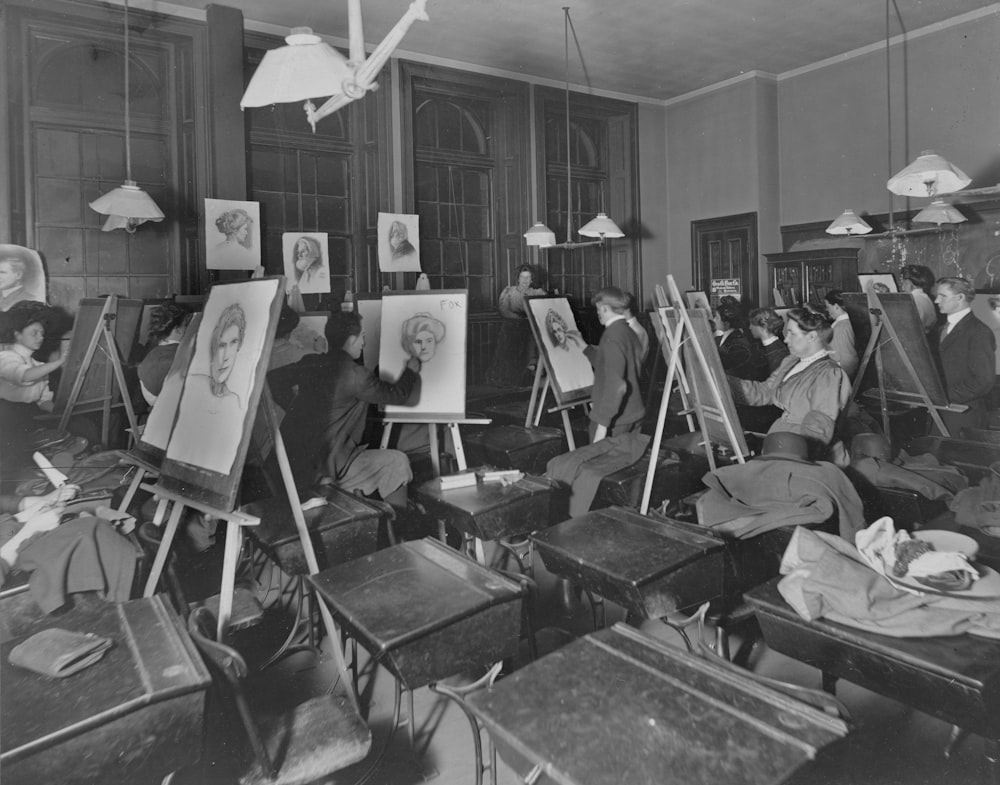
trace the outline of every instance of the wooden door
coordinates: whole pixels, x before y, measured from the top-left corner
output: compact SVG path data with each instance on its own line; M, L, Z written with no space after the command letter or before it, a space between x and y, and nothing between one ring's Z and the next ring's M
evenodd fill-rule
M696 288L707 292L714 307L722 295L728 292L739 295L741 300L756 306L758 298L757 219L756 212L739 215L692 222L693 277Z

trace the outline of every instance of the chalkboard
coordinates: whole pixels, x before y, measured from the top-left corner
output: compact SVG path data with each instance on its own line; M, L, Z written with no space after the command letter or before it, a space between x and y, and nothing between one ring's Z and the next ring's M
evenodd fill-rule
M735 446L745 457L749 453L742 427L714 338L708 312L699 308L691 308L687 312L691 325L691 333L685 335L681 357L694 400L702 411L703 417L704 436L708 442L728 447ZM676 332L678 315L676 309L671 307L657 309L664 327L672 333ZM706 373L706 369L699 360L693 342L698 343L719 393L721 408L717 403ZM729 421L738 444L733 445L724 421Z
M101 329L101 316L106 304L106 298L89 298L81 301L75 320L67 354L54 400L54 411L61 414L69 401L74 382L80 374L84 374L84 380L73 406L74 413L100 410L110 395L112 406L120 403L121 397L108 356L99 348L93 355L88 367L83 367L88 348L96 331ZM126 364L135 343L144 301L116 298L109 311L112 332L121 358Z
M887 329L883 327L880 337L883 370L881 385L889 397L921 404L923 400L913 374L907 368L901 357L902 352L912 365L917 379L923 384L930 402L936 406L948 406L946 390L922 325L913 297L907 293L871 293L867 294L859 293L844 293L845 306L855 330L857 344L866 346L876 322L869 308L881 310L884 319L890 322L898 337L901 347L892 341ZM867 368L860 388L878 383L878 378L869 375L874 373L874 355Z

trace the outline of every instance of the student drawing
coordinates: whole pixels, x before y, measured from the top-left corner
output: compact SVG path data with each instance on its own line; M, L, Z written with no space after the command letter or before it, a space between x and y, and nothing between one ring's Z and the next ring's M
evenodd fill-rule
M328 242L327 233L285 233L282 237L284 268L286 279L286 291L292 291L296 286L301 294L319 294L331 292L329 265L327 252Z
M23 301L46 302L44 273L40 257L35 251L21 246L0 244L0 311L7 312L14 303Z
M205 206L207 247L206 260L208 269L238 269L255 270L261 263L259 224L259 204L255 202L236 202L225 200L205 199Z
M253 287L254 282L212 288L197 334L194 349L180 401L176 420L166 453L166 458L227 475L236 458L249 414L248 407L268 327L271 300L277 281L272 279L273 285Z
M401 329L401 344L404 350L421 362L421 369L434 358L438 344L445 340L446 330L445 324L427 313L418 313L403 322Z
M463 290L440 290L424 292L386 293L382 295L381 334L379 353L379 370L382 380L393 383L398 380L407 362L413 357L419 361L421 382L420 397L415 406L386 406L386 415L419 420L422 416L436 419L440 416L465 417L465 403L467 293Z
M378 213L378 232L379 242L378 247L379 265L381 272L390 272L407 271L420 272L419 251L419 215Z
M526 297L528 319L561 404L572 398L588 398L594 382L593 367L584 353L586 343L577 327L568 299L564 297Z

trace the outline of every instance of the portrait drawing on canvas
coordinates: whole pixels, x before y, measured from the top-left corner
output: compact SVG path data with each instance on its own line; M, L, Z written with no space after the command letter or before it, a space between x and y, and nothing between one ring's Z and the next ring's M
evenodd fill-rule
M44 270L40 257L36 251L22 246L9 244L0 244L0 311L4 312L17 302L26 301L46 302L46 286Z
M206 264L208 269L234 269L255 270L261 263L259 202L205 199Z
M879 294L894 293L899 291L893 273L859 273L858 277L861 290L865 292L874 291Z
M382 297L382 313L379 358L380 377L389 381L397 381L410 357L420 360L421 392L416 406L386 406L386 414L418 419L422 416L462 418L465 413L465 398L467 294L463 289L412 293L387 294Z
M283 233L282 242L286 291L291 292L295 287L303 294L322 294L331 292L328 250L328 235L324 233Z
M420 271L419 240L419 215L378 213L378 247L379 267L382 272Z
M175 423L166 453L167 458L223 474L230 474L243 436L258 366L269 328L269 314L278 278L212 287L198 328L193 354L187 373Z
M539 296L526 298L529 322L556 391L559 403L589 397L594 381L593 367L584 353L586 343L577 327L568 298Z

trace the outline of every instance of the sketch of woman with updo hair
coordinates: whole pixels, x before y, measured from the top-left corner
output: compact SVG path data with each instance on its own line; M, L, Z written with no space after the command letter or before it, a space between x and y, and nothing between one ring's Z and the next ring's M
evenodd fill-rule
M422 366L434 358L438 344L445 339L446 329L445 324L427 313L418 313L401 324L401 345L406 353L420 361Z
M255 254L254 241L255 220L246 209L236 207L223 212L215 219L215 227L226 238L210 249L210 265L220 269L252 269L260 260Z

